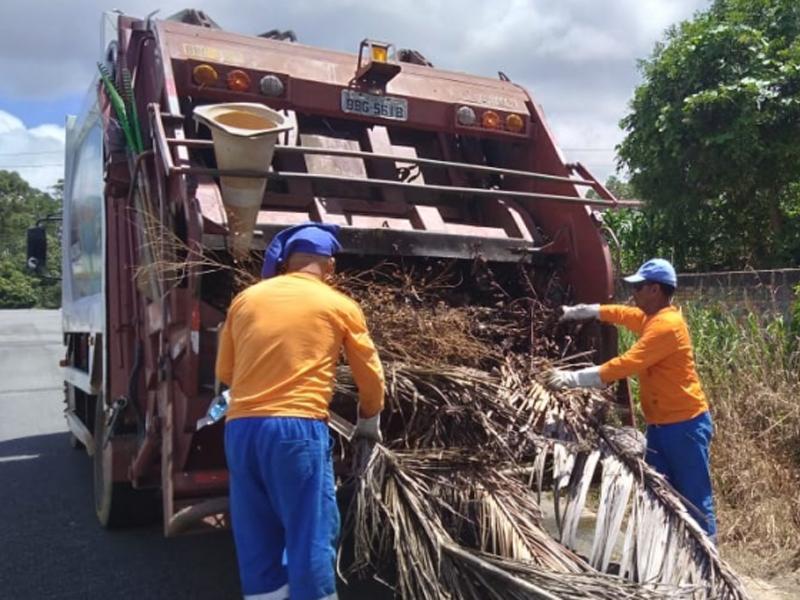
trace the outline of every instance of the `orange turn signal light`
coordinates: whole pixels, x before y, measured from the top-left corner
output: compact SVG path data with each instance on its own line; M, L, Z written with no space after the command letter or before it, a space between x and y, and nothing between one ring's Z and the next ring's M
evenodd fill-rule
M516 133L523 131L525 124L524 119L520 115L516 114L509 114L506 118L505 122L507 130Z
M484 128L493 129L499 129L501 122L500 116L495 112L490 110L484 112L481 117L481 123Z
M251 82L249 75L244 71L237 69L228 72L226 79L228 88L233 91L237 91L241 92L250 90Z
M211 85L217 82L219 78L217 71L210 65L206 64L201 64L196 66L195 66L192 72L194 82L197 84L202 86L207 85Z

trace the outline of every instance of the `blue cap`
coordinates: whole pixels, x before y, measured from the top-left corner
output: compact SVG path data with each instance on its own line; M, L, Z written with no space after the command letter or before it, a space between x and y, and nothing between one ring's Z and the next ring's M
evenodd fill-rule
M625 277L623 280L629 283L652 282L660 283L668 285L677 289L677 278L675 270L671 263L664 259L654 258L642 264L635 274Z
M265 251L264 261L261 273L263 279L275 276L281 264L293 253L299 252L330 257L342 249L337 237L340 229L338 225L307 222L280 231L275 235Z

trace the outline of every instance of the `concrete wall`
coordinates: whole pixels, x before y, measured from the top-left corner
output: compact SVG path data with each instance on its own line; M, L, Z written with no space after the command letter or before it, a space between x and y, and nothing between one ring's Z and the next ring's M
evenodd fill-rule
M746 308L758 312L776 312L788 315L795 298L794 289L800 282L800 269L782 269L776 270L725 272L690 274L678 274L678 289L675 300L679 304L688 300L702 299L712 301L719 301L734 307Z

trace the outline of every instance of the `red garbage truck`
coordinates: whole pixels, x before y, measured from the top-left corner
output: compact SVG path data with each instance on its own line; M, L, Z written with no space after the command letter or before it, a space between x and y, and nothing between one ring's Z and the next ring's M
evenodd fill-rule
M221 424L196 428L215 394L214 366L217 332L236 286L230 270L208 268L209 262L231 264L256 258L279 228L309 220L342 225L343 256L365 261L399 257L426 257L523 265L538 273L558 270L573 302L604 302L613 296L612 262L595 207L617 207L618 201L580 164L566 164L540 108L528 92L504 76L494 79L437 69L419 53L374 40L354 41L353 53L326 50L296 42L293 33L275 31L253 37L221 30L205 13L191 9L164 20L107 14L106 50L81 115L68 119L63 218L63 332L67 350L63 362L67 420L75 445L84 447L94 460L95 509L103 526L139 523L162 513L165 535L226 524L228 482ZM211 129L272 128L270 151L257 158L248 149L223 150ZM614 330L600 334L604 354L615 352ZM252 107L263 107L274 122L262 122ZM238 196L238 186L250 189L247 203Z

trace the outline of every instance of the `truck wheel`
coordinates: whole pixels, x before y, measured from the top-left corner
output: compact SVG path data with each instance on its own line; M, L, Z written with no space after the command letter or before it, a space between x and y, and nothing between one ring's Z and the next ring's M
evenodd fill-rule
M95 404L94 439L95 443L94 464L94 503L97 516L102 526L111 529L146 525L155 522L159 517L160 503L157 493L150 490L135 490L128 482L114 482L112 476L112 444L103 447L106 428L106 416L104 412L104 402L102 396L98 395Z

